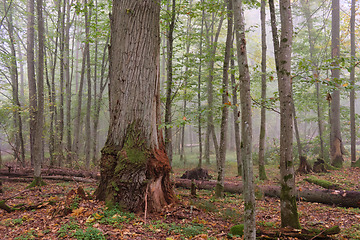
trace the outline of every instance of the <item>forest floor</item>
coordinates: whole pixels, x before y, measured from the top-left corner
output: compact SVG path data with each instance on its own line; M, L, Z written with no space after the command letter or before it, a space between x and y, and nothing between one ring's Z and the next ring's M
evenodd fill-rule
M91 198L92 194L97 187L97 183L82 183L46 180L47 186L26 190L27 183L11 182L3 181L4 194L0 194L0 200L13 197L5 202L10 206L25 207L29 210L18 210L8 213L0 208L0 239L140 239L243 239L228 234L232 226L240 223L243 216L243 200L241 195L226 193L224 198L218 199L214 198L214 191L198 190L196 198L191 197L188 189L174 189L179 203L170 206L161 213L155 214L148 214L145 220L143 214L136 214L124 212L117 209L107 209L103 203ZM335 235L333 239L360 239L360 208L344 208L302 201L298 201L298 209L301 225L305 228L322 228L337 225L341 228L340 234ZM258 227L265 227L280 228L280 199L257 196L256 205L256 219ZM334 182L344 189L360 191L360 168L347 168L320 174L309 174L305 177L313 175L319 178ZM66 199L72 189L76 190L80 185L85 191L89 199L77 198L69 204ZM278 168L274 167L268 171L268 175L271 180L265 181L256 181L257 184L268 185L277 184ZM321 188L303 180L305 176L297 176L296 180L299 187L310 188ZM179 178L185 169L179 168L174 168L174 176ZM242 179L239 177L229 177L227 181L237 182ZM70 212L65 212L63 207L70 204ZM214 171L210 169L210 173L215 176Z

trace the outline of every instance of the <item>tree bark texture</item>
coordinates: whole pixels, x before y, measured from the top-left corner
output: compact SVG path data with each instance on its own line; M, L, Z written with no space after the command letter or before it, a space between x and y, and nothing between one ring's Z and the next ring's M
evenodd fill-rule
M130 211L161 211L164 206L173 202L174 196L170 176L171 169L168 157L165 151L164 141L158 126L160 122L160 65L160 35L159 31L160 1L146 0L113 1L113 11L111 19L110 70L109 96L110 112L110 125L107 140L102 150L101 163L101 177L100 184L95 193L98 199L104 200L109 204L117 204Z
M331 121L330 148L331 164L336 167L342 167L344 161L343 157L342 148L343 150L341 134L340 115L340 94L339 85L340 71L339 66L340 46L340 11L339 0L332 0L332 27L331 34L332 32L331 56L334 61L333 66L331 73L332 80L335 84L335 88L331 95L331 115L330 113Z
M251 107L250 84L250 76L248 66L246 47L245 28L245 24L242 6L242 2L239 0L233 0L234 17L238 62L240 86L241 116L241 154L243 165L243 173L242 177L244 182L244 198L245 202L244 217L245 228L244 235L245 239L256 239L255 203L253 168L252 149L252 118Z
M281 180L280 178L281 190L281 194L280 198L281 204L281 223L282 227L289 226L295 228L299 228L300 226L297 209L294 167L293 152L293 113L292 90L291 67L292 32L292 25L291 6L289 0L280 0L281 33L280 40L278 40L275 15L275 12L273 0L269 1L271 16L271 22L275 54L280 102L280 170Z

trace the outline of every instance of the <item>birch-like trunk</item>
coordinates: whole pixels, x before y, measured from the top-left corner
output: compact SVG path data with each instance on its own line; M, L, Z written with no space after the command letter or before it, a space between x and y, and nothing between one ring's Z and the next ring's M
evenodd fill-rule
M244 184L244 199L245 203L244 214L244 239L256 239L255 201L254 184L252 150L252 117L251 106L250 83L250 76L248 66L245 32L245 24L241 0L233 0L234 17L238 62L240 86L241 116L241 154L243 165L243 174L242 176Z

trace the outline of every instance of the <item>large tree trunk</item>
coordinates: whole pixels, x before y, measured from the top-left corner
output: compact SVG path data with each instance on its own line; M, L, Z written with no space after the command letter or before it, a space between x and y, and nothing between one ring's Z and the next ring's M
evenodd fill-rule
M280 40L278 40L275 13L274 4L273 0L269 0L274 47L278 80L278 85L280 101L280 132L280 171L281 177L280 181L281 187L281 223L282 227L289 226L295 228L300 228L300 226L297 209L294 167L293 152L293 115L292 92L291 69L292 28L292 21L290 1L288 0L280 0L281 33Z
M252 119L251 106L250 83L250 76L248 66L245 32L245 24L244 15L242 7L242 2L239 0L233 0L234 17L236 38L237 51L239 71L241 111L241 154L243 166L243 173L242 177L244 182L244 198L245 202L244 215L245 230L244 235L245 239L256 239L255 203L254 179L253 174L252 144Z
M267 48L266 39L266 21L265 23L266 11L265 13L266 0L261 0L261 31L262 49L261 72L261 82L262 80L261 89L261 94L262 104L264 104L266 100L266 92L267 88L266 75L266 52ZM259 180L267 180L265 168L265 148L266 126L266 109L263 105L261 108L261 115L259 143L258 163L259 167Z
M343 149L340 126L340 93L338 81L340 77L339 61L340 51L340 15L339 17L340 11L339 0L332 0L332 46L331 44L332 53L331 57L334 61L332 66L332 80L335 84L335 88L331 96L331 113L330 115L331 119L330 148L331 164L336 167L342 167L344 159L343 158Z
M109 100L110 108L110 125L107 140L102 152L101 163L101 177L100 184L95 193L98 199L104 200L109 204L117 204L130 211L160 211L166 205L174 201L174 195L170 178L171 167L164 146L164 142L161 132L158 128L160 121L160 101L159 80L160 40L159 33L160 1L146 0L113 1L113 11L111 19L110 70Z
M311 202L315 202L333 205L344 207L353 207L360 208L360 192L356 191L333 190L311 189L306 189L302 188L296 190L296 199ZM181 187L190 189L192 181L193 181L198 189L202 189L213 190L217 184L216 181L192 180L186 179L176 179L175 187ZM278 186L259 186L260 190L264 193L265 196L274 197L280 198L281 194L281 188ZM243 193L244 187L242 183L224 182L224 191L231 193Z

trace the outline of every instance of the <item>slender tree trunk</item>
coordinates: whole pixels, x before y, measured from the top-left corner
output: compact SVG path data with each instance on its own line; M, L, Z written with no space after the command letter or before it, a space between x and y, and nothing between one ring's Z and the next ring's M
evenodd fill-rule
M292 104L293 118L295 134L297 144L299 159L303 156L301 141L299 131L297 119L296 115L296 111L294 102L292 99Z
M27 19L27 71L28 75L29 95L29 116L30 138L30 145L31 161L31 165L34 166L35 151L34 147L35 143L36 117L37 105L36 86L35 73L34 48L35 21L34 0L27 0L27 10L28 14Z
M167 205L174 201L174 195L170 178L171 167L165 150L165 146L161 131L157 128L161 118L160 103L159 65L160 61L160 33L159 29L160 13L160 0L125 0L123 1L113 1L113 10L111 18L111 37L109 53L110 59L110 82L109 89L110 125L106 144L102 150L101 165L101 177L100 184L95 193L100 200L105 200L107 204L117 204L130 211L160 211ZM128 60L128 56L132 56L131 61Z
M214 91L213 89L214 71L215 59L217 47L218 40L223 22L224 16L222 15L214 38L208 36L208 41L207 43L210 48L210 55L208 65L209 63L209 72L207 84L207 95L208 93L207 99L208 105L207 110L207 126L205 140L205 153L204 157L208 166L210 163L210 138L212 135L216 155L219 156L219 149L215 146L219 143L214 142L216 138L214 125L213 118L213 95ZM209 35L209 30L207 30L207 35ZM213 28L210 33L213 34ZM216 159L218 160L218 156ZM214 16L213 19L214 21Z
M89 44L85 44L85 47L83 53L82 65L81 70L80 81L78 90L78 94L77 109L74 127L74 142L73 147L75 156L79 156L80 133L81 124L82 120L81 112L82 108L82 98L85 75L86 63L87 58L86 54L88 51Z
M340 95L339 84L336 83L340 77L339 61L340 51L340 11L339 0L332 0L332 42L331 46L332 50L333 67L331 71L332 73L332 80L335 84L335 88L331 96L331 137L330 141L331 153L330 151L331 159L331 164L336 167L342 167L344 159L342 149L343 149L340 126Z
M173 35L175 26L176 6L176 1L172 0L171 13L169 25L167 33L167 76L166 91L165 114L165 147L171 164L173 155L172 136L172 127L170 126L172 123L172 110L171 106L172 102L172 95L173 73L173 42L174 38Z
M352 87L350 94L350 122L351 142L351 165L354 166L356 162L356 134L355 113L355 66L352 66L351 72L350 75L350 83ZM354 65L356 55L355 54L355 46L356 48L355 41L355 0L351 0L351 16L350 23L351 45L351 50L352 64Z
M261 14L260 12L261 20L261 31L262 51L261 70L262 74L261 75L261 79L262 83L261 88L261 95L262 103L264 104L266 100L266 92L267 88L266 75L266 53L267 49L266 38L266 24L265 19L266 15L265 8L266 4L266 0L261 0ZM259 165L259 180L267 180L265 168L265 149L266 127L266 108L262 105L261 110L260 130L259 143L258 163Z
M201 87L202 67L202 57L203 50L202 52L203 38L203 32L205 13L204 9L203 7L202 13L201 28L200 35L199 54L199 64L198 83L197 95L198 125L198 132L199 152L199 160L198 167L201 168L202 166L202 157L203 153L202 138L202 115L201 110L202 112L201 103ZM203 4L203 0L201 0L201 4Z
M95 103L94 124L93 129L94 133L93 146L93 164L97 163L97 149L98 129L100 115L101 103L103 98L103 94L106 87L108 83L109 77L108 79L108 74L106 74L106 68L108 64L108 56L107 51L109 39L109 37L107 37L106 43L104 47L102 61L101 69L101 73L99 87L99 92Z
M43 12L43 4L42 0L37 0L37 4L38 42L38 47L37 70L37 102L36 123L35 125L36 127L34 139L34 180L33 185L42 185L41 174L41 165L43 161L44 157L43 144L43 140L44 112L43 114L44 108L44 23L42 14Z
M234 56L231 56L231 76L233 100L233 114L234 124L235 144L236 153L238 176L242 176L242 168L241 151L240 130L239 122L240 112L238 108L238 96L237 91L238 93L237 85L235 81L235 74L232 72L235 70L234 61Z
M215 195L218 197L223 197L224 182L225 174L225 166L227 142L228 117L228 106L230 105L229 101L228 84L228 78L229 63L231 55L231 51L233 40L232 42L233 30L233 24L232 1L230 0L226 0L224 1L227 6L228 28L227 33L225 51L224 61L223 66L223 76L222 91L223 89L222 98L222 114L220 135L219 154L218 167L218 173L217 184L215 190Z
M66 105L65 112L66 117L65 118L66 120L64 128L65 128L66 140L66 163L70 166L72 166L72 160L71 153L72 149L71 128L71 102L72 96L71 89L72 81L72 77L70 74L70 28L72 24L71 20L70 19L70 11L71 5L67 1L67 13L65 33L65 38L64 61L64 68L66 80L65 85L65 97L66 95L65 101Z
M243 164L243 168L244 196L245 205L244 212L244 239L256 239L255 202L254 180L253 173L252 146L252 117L251 106L250 83L250 78L248 66L246 47L245 28L245 24L241 0L233 0L234 17L235 21L235 27L237 50L239 71L241 110L241 155Z
M189 69L188 64L189 59L188 55L190 51L190 41L191 21L191 17L190 15L188 16L187 29L186 49L185 68L184 91L183 109L184 121L186 121L187 101L187 94L188 80L189 76L188 69ZM184 161L184 165L186 164L185 151L185 132L186 124L184 123L181 127L181 142L180 147L181 145L180 157L180 161ZM190 0L189 5L190 8L192 5L192 0Z
M308 33L310 56L311 61L313 65L312 68L312 72L315 79L318 79L319 75L318 70L317 71L318 66L317 59L313 57L316 53L315 46L314 48L315 43L313 35L313 21L312 16L310 12L309 2L307 1L301 1L302 6L303 10L306 20L307 25ZM324 158L324 151L323 130L323 116L321 107L321 103L320 84L317 80L315 84L316 86L317 110L318 126L318 127L320 143L320 152L319 156L320 158Z
M280 102L280 168L281 180L280 178L281 190L281 223L282 227L289 226L295 228L300 228L296 200L296 192L293 156L293 112L292 99L291 68L292 29L292 21L290 1L288 0L280 0L280 8L281 28L280 45L277 32L274 3L273 0L269 0L271 19L271 25L272 29L275 54Z
M87 68L86 66L87 74L87 105L86 109L85 130L86 139L85 142L85 166L87 169L90 167L91 139L91 126L90 122L91 118L90 119L91 113L91 102L92 98L91 93L91 68L90 63L91 65L90 58L90 25L92 12L92 8L93 7L89 6L87 7L87 11L85 14L85 19L86 25L85 23L86 41L86 50L85 54L87 59ZM87 0L85 0L85 5L87 5Z
M21 105L19 99L18 74L17 61L17 57L15 47L15 43L12 13L12 7L7 5L5 0L4 5L4 9L10 8L7 15L7 24L8 28L7 29L10 41L11 56L10 63L10 70L12 90L13 112L13 117L15 144L14 149L14 156L20 166L25 167L24 148L23 136L22 129L22 121L20 113Z

